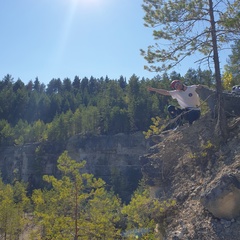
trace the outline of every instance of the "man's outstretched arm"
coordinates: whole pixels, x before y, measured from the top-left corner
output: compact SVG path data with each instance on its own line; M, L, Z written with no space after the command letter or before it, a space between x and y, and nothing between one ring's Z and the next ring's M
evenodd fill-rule
M148 86L147 90L153 92L155 92L162 95L169 96L170 96L170 95L169 91L168 91L164 89L160 89L149 87Z

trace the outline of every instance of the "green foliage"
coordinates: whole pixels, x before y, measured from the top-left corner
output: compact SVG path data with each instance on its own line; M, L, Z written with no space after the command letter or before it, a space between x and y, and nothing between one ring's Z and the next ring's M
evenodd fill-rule
M223 87L224 89L229 91L231 90L233 85L234 85L233 78L232 74L227 72L224 72L223 77Z
M27 222L24 213L28 210L30 205L30 201L26 194L26 187L24 184L17 182L13 185L7 184L5 185L0 179L0 238L5 240L9 239L18 239L19 235L23 230L24 226Z
M197 70L191 69L188 70L184 76L184 83L187 85L199 84L207 86L210 88L213 88L215 83L215 80L213 75L211 71L210 70L206 70L202 71L199 67Z
M118 239L120 232L115 225L119 220L120 202L118 198L105 190L105 183L100 179L95 179L92 174L80 173L80 169L84 167L85 162L78 163L70 158L65 150L58 160L58 167L62 174L62 178L59 180L52 176L44 176L44 180L51 184L52 188L49 190L35 190L32 197L34 204L35 211L34 212L36 223L43 231L36 233L42 239L95 239Z
M59 79L52 79L46 88L37 78L34 82L30 81L26 86L19 78L15 83L11 75L7 75L0 83L0 112L1 116L0 123L0 143L7 145L20 145L31 142L36 142L53 141L62 143L72 136L80 133L84 133L93 135L106 134L129 133L135 131L146 131L151 123L151 119L154 115L166 119L166 107L169 103L169 98L155 94L152 94L147 91L147 86L152 86L158 88L164 88L168 89L171 79L176 77L180 77L179 73L174 72L169 75L165 74L162 76L158 75L151 80L142 78L141 80L135 74L130 78L128 82L122 77L118 80L112 80L108 78L103 79L87 78L80 79L76 76L73 82L67 78L62 81ZM211 83L211 73L199 70L197 71L189 71L186 77L186 81L190 83Z
M212 143L211 142L209 139L206 143L201 145L201 151L197 153L189 154L189 157L193 159L199 159L204 160L202 159L207 159L207 160L211 158L211 156L214 152L215 150L216 152L216 146Z
M5 240L18 239L23 232L25 225L31 222L32 229L27 234L30 239L54 239L58 240L83 239L89 240L100 239L134 239L139 236L142 239L160 239L160 233L164 233L165 217L169 215L176 203L172 200L162 202L157 199L152 199L143 185L134 193L129 204L123 205L117 195L114 195L112 191L107 191L105 187L105 182L101 179L96 179L92 174L84 173L85 161L77 162L69 157L66 150L58 159L58 168L62 176L58 179L50 175L46 175L42 178L48 183L47 189L35 189L31 197L32 206L26 194L26 184L15 182L13 185L5 184L0 179L0 238ZM210 144L206 144L205 149L211 148ZM157 233L156 234L156 227L161 232Z
M1 137L0 142L3 144L11 144L13 142L14 132L12 128L9 123L5 120L0 120L0 129Z
M207 113L210 112L209 106L208 105L206 101L200 100L201 111L201 115L203 116Z
M209 141L211 140L208 140L206 144L202 145L202 156L205 157L209 156L216 148L214 144Z
M239 71L240 59L240 40L236 40L232 46L232 54L229 55L229 58L225 67L224 80L225 78L230 82L227 86L231 85L231 86L240 84L240 75ZM230 80L231 78L231 82Z
M153 135L159 135L161 133L165 126L163 121L160 117L156 116L158 117L152 118L151 119L153 123L153 125L150 125L150 130L149 128L147 132L144 131L143 133L146 139L147 139Z
M39 190L35 190L32 196L32 200L34 204L34 218L36 226L34 233L35 238L42 239L121 239L123 238L132 239L138 236L142 239L155 239L156 235L154 230L159 224L162 232L163 232L165 220L164 220L168 210L175 206L175 200L160 202L159 200L151 198L148 191L143 188L137 190L132 197L128 205L122 206L120 199L111 192L107 192L105 188L105 183L100 179L95 179L91 174L81 173L86 161L78 163L70 158L65 150L58 160L58 169L62 172L62 176L59 180L52 176L44 176L44 180L51 185L51 189Z
M132 239L140 237L147 240L152 239L156 239L156 234L154 230L160 223L161 232L164 233L164 218L166 213L168 209L176 205L176 201L172 200L162 202L157 199L152 199L149 194L149 190L142 190L138 189L131 198L131 202L126 206L122 208L122 212L125 216L127 220L127 227L125 232L123 235L127 237L127 239Z
M14 128L15 144L23 144L28 138L30 130L30 127L27 122L20 119L17 124L16 124Z
M184 59L198 51L204 56L199 59L200 63L211 60L213 49L213 41L210 11L215 17L216 21L214 21L217 45L219 50L224 49L224 45L236 39L235 33L239 32L239 1L223 1L219 2L215 1L205 1L201 0L189 1L148 0L144 0L143 8L145 12L145 26L153 29L153 36L156 43L148 47L148 50L141 50L141 53L150 65L144 67L151 71L165 71L175 66ZM210 3L213 3L213 9L210 10ZM217 34L220 30L221 34Z
M239 4L239 0L237 0L232 2L228 5L227 6L225 13L221 14L221 22L225 29L229 30L229 31L230 38L233 34L234 39L236 35L239 34L240 24L239 25L240 15L239 8L240 8Z

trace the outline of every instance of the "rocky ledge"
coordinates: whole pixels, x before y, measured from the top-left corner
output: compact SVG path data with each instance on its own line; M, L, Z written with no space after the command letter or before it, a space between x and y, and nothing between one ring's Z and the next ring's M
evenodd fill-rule
M240 130L239 126L229 132L229 137L224 144L219 146L218 140L214 136L215 121L211 117L206 115L196 122L190 127L184 125L176 130L167 132L158 136L158 143L150 148L148 153L141 157L142 170L144 178L150 189L152 197L163 200L170 199L175 199L177 203L174 212L165 218L165 230L164 239L169 240L173 239L194 240L226 239L239 240L240 232L240 183L240 147L239 143L240 137Z

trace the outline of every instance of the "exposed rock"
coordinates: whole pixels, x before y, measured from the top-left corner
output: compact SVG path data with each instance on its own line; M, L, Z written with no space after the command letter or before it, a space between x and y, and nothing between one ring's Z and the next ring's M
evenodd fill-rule
M238 95L226 92L222 92L223 95L225 111L226 115L230 117L236 116L240 116L240 95ZM216 91L208 88L207 87L203 87L197 90L197 91L201 99L208 104L209 107L213 118L217 116L216 104L217 102L216 95Z
M107 136L96 136L88 137L81 135L73 136L68 142L67 149L70 156L77 161L86 160L86 166L84 170L86 172L93 173L96 177L100 177L113 187L114 190L125 200L130 200L131 195L138 185L139 181L142 177L141 166L139 159L139 157L147 152L149 148L149 141L145 139L144 135L140 132L129 134L119 134Z
M70 157L77 161L86 160L85 172L91 173L107 182L108 186L115 188L118 194L125 200L129 200L132 193L138 185L140 179L142 178L141 167L139 156L145 154L149 148L149 143L141 132L130 134L119 134L108 136L95 136L77 135L69 139L67 143L57 143L49 142L42 144L38 143L26 144L19 146L0 147L0 167L2 171L2 177L4 182L11 183L15 180L22 180L29 183L29 190L36 188L42 187L44 183L41 179L44 174L58 176L57 159L64 150L68 150Z
M238 179L235 175L231 174L226 174L228 175L223 175L219 180L214 183L211 183L207 190L202 194L201 198L201 202L207 210L208 209L215 217L220 218L224 218L228 220L230 220L234 218L240 217L240 183Z
M42 175L57 175L57 165L56 163L59 156L62 152L61 146L53 143L47 143L46 145L42 145L39 143L33 143L31 144L25 144L20 146L16 146L0 147L0 162L1 176L4 182L11 183L16 180L28 182L30 191L35 188L42 187Z
M175 199L177 202L173 215L167 217L164 238L166 240L172 239L201 240L225 240L223 239L239 240L240 233L239 200L239 185L240 157L240 129L239 125L229 132L229 137L224 145L219 145L218 139L214 137L215 120L208 115L203 116L190 127L185 125L180 127L174 131L169 131L167 134L159 136L159 142L152 146L147 154L141 157L143 175L145 180L149 185L151 196L162 200L171 199ZM217 210L222 210L220 205L224 206L224 214L215 216L210 211L209 205L204 205L200 202L207 203L211 203L214 208L214 201L218 201L222 198L222 202L218 206ZM203 201L205 195L205 201L209 196L212 202ZM229 195L235 196L230 199ZM229 199L232 204L229 204ZM225 198L221 197L228 196Z

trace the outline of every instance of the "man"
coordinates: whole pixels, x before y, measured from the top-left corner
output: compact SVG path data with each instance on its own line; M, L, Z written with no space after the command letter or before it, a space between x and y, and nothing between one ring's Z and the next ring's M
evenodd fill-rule
M171 82L171 88L174 90L170 91L163 89L158 89L150 87L148 87L148 90L163 95L167 96L171 96L172 98L177 100L177 101L180 106L180 108L176 108L175 106L169 105L168 108L169 113L172 118L177 118L176 123L177 121L177 125L180 125L183 118L188 121L189 125L192 125L193 122L200 118L201 113L200 108L200 99L196 91L196 89L201 87L200 85L196 85L188 86L184 85L180 80L175 80Z

